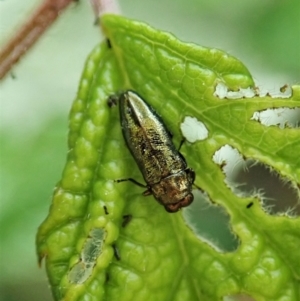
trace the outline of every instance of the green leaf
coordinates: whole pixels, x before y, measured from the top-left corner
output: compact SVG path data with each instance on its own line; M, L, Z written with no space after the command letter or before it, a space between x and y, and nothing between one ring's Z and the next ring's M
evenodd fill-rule
M224 145L231 145L245 157L254 159L267 165L278 172L296 188L300 181L300 136L298 128L280 128L276 126L266 126L252 119L254 113L270 108L291 108L300 107L300 87L294 86L290 98L254 97L235 99L220 99L216 93L216 87L221 84L231 92L239 91L244 88L254 89L254 82L249 72L241 62L221 51L181 42L169 34L155 30L145 24L117 16L106 15L102 19L102 26L111 45L103 43L95 48L87 60L80 84L78 94L71 109L69 131L69 150L61 181L56 186L49 215L40 227L37 238L37 250L40 262L45 256L47 271L55 300L218 300L222 297L237 294L247 294L258 300L298 300L300 296L300 255L298 251L300 240L300 218L292 218L287 215L273 216L264 211L258 197L243 197L238 195L225 184L225 176L221 168L213 159L214 154ZM188 226L181 212L174 214L167 213L151 196L144 197L140 188L128 182L116 184L113 180L131 177L143 183L141 175L123 140L117 109L107 107L107 96L126 89L132 89L144 97L162 117L174 136L174 143L179 145L181 139L180 126L186 116L195 117L203 123L208 131L208 137L193 144L186 143L181 150L188 163L196 172L196 184L205 191L210 200L229 214L232 231L238 238L240 243L235 251L224 252L208 244ZM247 208L248 202L253 202L253 207Z

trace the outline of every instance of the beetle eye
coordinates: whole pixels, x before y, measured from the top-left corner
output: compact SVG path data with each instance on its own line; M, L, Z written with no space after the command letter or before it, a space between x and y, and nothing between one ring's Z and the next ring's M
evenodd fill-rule
M185 207L189 205L193 202L194 198L193 194L189 193L191 194L189 194L183 199L179 202L181 206L181 207Z

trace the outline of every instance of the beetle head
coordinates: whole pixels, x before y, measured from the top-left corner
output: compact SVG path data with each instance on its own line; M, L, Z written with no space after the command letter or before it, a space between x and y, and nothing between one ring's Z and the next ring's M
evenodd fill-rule
M176 212L183 207L189 206L193 201L194 197L192 193L189 193L188 195L183 198L183 199L178 202L174 204L169 204L165 205L166 212L167 211L171 213L175 213Z

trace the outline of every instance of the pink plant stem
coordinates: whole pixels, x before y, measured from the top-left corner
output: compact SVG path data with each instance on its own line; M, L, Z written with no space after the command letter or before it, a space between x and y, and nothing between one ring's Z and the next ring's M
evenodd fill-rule
M40 6L36 10L27 22L22 27L12 38L4 47L0 52L0 80L9 72L12 67L34 44L44 32L56 19L60 14L73 0L44 0Z
M101 17L101 15L106 14L104 13L120 14L120 9L117 0L90 0L91 5L95 14L96 18Z

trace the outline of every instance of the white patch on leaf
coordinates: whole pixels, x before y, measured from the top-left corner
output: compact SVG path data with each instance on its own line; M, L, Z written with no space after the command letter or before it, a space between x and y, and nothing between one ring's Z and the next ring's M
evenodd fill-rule
M241 88L237 91L230 91L226 85L224 83L220 82L221 83L218 83L215 89L214 96L216 96L222 99L226 98L227 99L235 99L246 98L250 98L254 97L257 93L257 91L253 88L249 87L244 89L242 88Z
M287 85L277 88L271 90L255 87L241 88L236 91L234 91L230 90L226 84L222 82L220 82L215 86L215 91L213 95L221 99L231 99L252 98L256 96L259 97L285 98L290 98L292 95L292 90L291 86Z
M295 128L299 127L300 121L300 108L293 108L281 107L283 108L279 108L269 109L254 113L251 119L257 121L266 126L277 126L280 128L290 127Z
M184 120L181 124L180 127L183 135L186 139L188 141L192 143L202 140L206 139L208 136L208 131L205 125L195 117L186 116Z
M101 228L93 228L89 233L88 237L85 242L82 251L80 255L80 260L71 267L68 277L71 283L80 284L84 283L91 275L97 260L101 253L106 235L106 231Z

